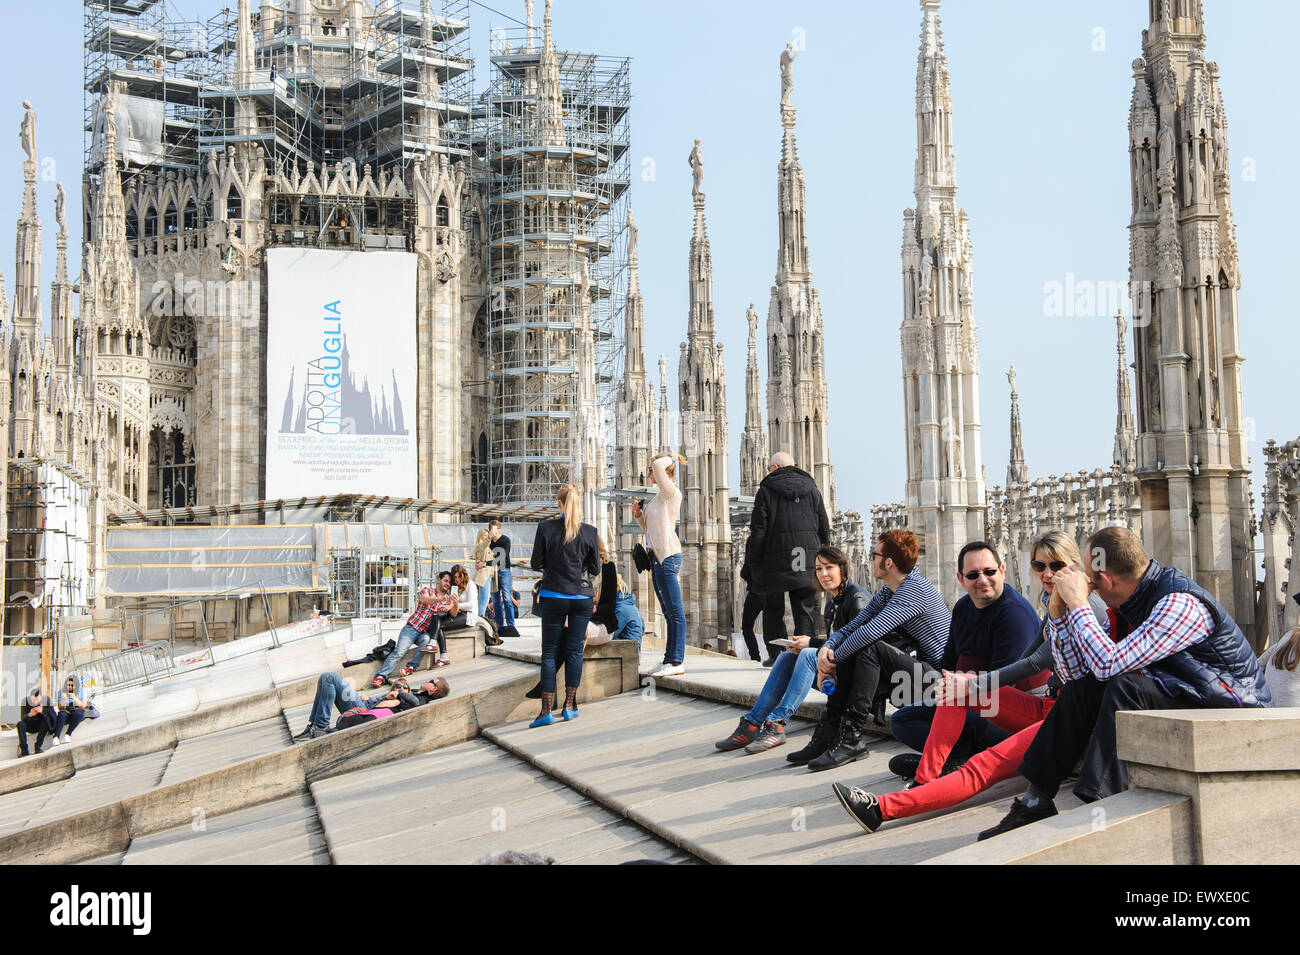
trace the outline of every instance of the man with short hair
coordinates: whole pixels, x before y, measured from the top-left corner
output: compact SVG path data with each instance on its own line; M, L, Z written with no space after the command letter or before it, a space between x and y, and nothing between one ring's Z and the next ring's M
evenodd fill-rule
M882 534L870 553L872 575L883 585L861 613L839 630L831 634L818 653L818 686L834 672L836 685L814 737L827 741L824 750L806 762L811 771L821 771L851 762L869 751L865 731L873 715L883 718L885 699L901 677L900 698L912 702L920 698L924 675L938 664L950 628L951 616L936 586L915 569L920 545L913 532L895 528Z
M953 672L982 673L1007 666L1024 656L1036 639L1041 623L1030 602L1005 582L1005 565L992 546L982 540L967 543L958 554L958 580L967 593L953 606L951 626L940 669ZM910 780L915 774L934 716L934 700L929 698L923 702L901 708L890 718L890 727L896 738L917 752L894 757L889 764L890 771ZM965 727L950 754L949 765L959 764L970 756L1003 741L1008 734L971 710L967 710ZM1048 680L1046 671L1016 685L1026 691Z
M315 739L328 733L331 714L335 707L342 713L354 708L369 709L390 708L400 712L447 696L450 690L448 682L440 677L426 681L416 692L411 693L405 680L399 680L387 694L366 699L362 698L348 681L333 672L320 674L307 728L294 739L303 741Z
M515 628L515 606L512 598L511 541L509 537L503 534L501 522L494 518L488 525L492 551L492 562L496 568L497 591L493 604L494 622L498 631L503 627Z
M778 451L771 458L767 474L756 491L744 561L750 572L750 584L766 597L763 612L763 634L770 660L783 650L771 642L786 637L784 618L785 598L789 594L796 634L814 633L816 605L812 577L815 555L820 546L830 543L830 527L821 494L812 476L794 466L793 457L787 451Z
M25 698L20 707L20 717L16 727L19 745L19 757L29 756L28 733L36 733L35 754L43 753L43 744L47 736L55 736L56 730L55 707L50 697L41 690L39 686L33 688Z
M1120 710L1262 707L1274 705L1263 671L1236 622L1213 596L1180 570L1162 565L1148 557L1138 537L1125 527L1106 527L1091 536L1084 553L1092 556L1083 572L1069 567L1057 573L1049 610L1049 634L1059 677L1068 681L1029 747L1019 771L1031 784L998 825L979 834L981 840L1057 814L1053 800L1060 786L1082 756L1082 769L1073 793L1087 803L1127 789L1127 770L1117 753L1115 715ZM1095 591L1110 610L1112 633L1107 635L1088 608L1088 592Z
M371 684L375 688L383 686L391 673L409 649L419 646L433 619L433 608L445 594L441 592L443 575L447 577L447 593L450 593L450 572L444 571L439 576L439 588L423 587L417 595L415 607L398 636L394 650L385 659ZM408 676L413 673L419 654L418 649L410 664L402 668L401 675Z

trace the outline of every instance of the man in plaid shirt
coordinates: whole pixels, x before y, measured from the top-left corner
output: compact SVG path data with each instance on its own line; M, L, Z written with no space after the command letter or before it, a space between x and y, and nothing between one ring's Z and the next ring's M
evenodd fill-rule
M1117 755L1115 713L1121 710L1212 707L1271 707L1271 696L1253 652L1236 623L1214 597L1177 569L1164 567L1148 558L1137 536L1123 527L1106 527L1092 536L1085 551L1091 566L1086 572L1067 567L1055 575L1055 588L1048 611L1048 631L1059 678L1068 681L1027 751L1019 771L1031 783L1000 824L980 834L981 840L1056 814L1053 798L1082 755L1083 764L1074 793L1088 803L1127 789L1127 770ZM1087 603L1090 591L1095 591L1107 606L1111 633L1104 633Z
M419 592L416 599L416 605L399 635L394 650L389 655L372 681L372 687L379 687L384 685L395 666L412 646L417 646L430 625L433 617L433 606L440 596L434 587L425 586ZM404 677L414 672L415 658L401 672Z

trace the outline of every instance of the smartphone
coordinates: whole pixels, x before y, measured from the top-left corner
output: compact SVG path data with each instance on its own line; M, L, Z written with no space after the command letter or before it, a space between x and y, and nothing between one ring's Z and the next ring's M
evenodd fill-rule
M775 646L788 647L792 645L793 641L789 638L779 638L768 642Z

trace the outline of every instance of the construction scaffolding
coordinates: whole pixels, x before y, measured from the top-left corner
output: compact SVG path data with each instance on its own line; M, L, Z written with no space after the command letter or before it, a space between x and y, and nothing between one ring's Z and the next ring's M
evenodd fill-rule
M62 462L32 458L12 460L8 467L8 535L4 626L7 634L53 634L61 618L86 615L95 596L91 546L92 539L90 498L93 482Z
M481 151L488 192L488 271L489 465L493 496L501 502L551 502L562 484L570 482L578 377L578 333L582 310L587 307L595 342L597 390L601 407L612 407L614 389L621 372L622 329L627 277L627 193L630 186L629 59L556 51L562 131L544 100L548 82L532 29L494 31L491 86L483 98ZM604 462L607 476L613 462Z
M206 21L207 55L200 100L206 108L200 142L203 151L244 143L261 144L272 168L352 166L358 173L369 164L374 172L404 170L413 160L433 154L468 155L469 121L473 62L469 55L469 0L387 0L378 4L359 3L335 15L306 13L264 5L254 18L252 67L242 76L237 61L238 20L236 11L226 8Z
M133 167L192 169L198 164L202 109L200 101L206 55L204 24L177 16L163 0L84 0L83 96L85 171L94 182L104 160L100 146L99 98L113 81L124 83L124 95L119 106L119 149Z

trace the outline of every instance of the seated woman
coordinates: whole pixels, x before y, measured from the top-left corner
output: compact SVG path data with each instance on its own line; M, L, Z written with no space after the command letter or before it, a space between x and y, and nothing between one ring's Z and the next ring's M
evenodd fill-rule
M594 582L595 606L587 628L584 646L597 646L612 640L612 634L618 627L615 611L619 587L617 568L602 539L598 537L598 552L601 565L601 572Z
M742 748L748 753L756 753L781 745L785 740L785 723L802 703L812 687L817 669L817 653L826 640L815 636L795 636L786 651L779 654L753 708L741 718L735 732L727 738L714 744L717 749L727 751ZM814 565L814 578L817 584L830 598L825 607L825 621L828 634L844 626L860 614L870 602L871 595L849 580L850 568L847 556L838 548L827 545L818 550Z
M903 791L877 796L860 788L837 783L832 786L841 803L865 831L874 831L886 820L903 818L956 805L1017 774L1022 759L1043 720L1052 707L1061 684L1055 677L1032 693L1016 689L1013 684L1055 666L1046 627L1055 574L1067 566L1082 566L1077 543L1061 531L1049 531L1033 542L1031 565L1042 585L1043 625L1039 638L1026 656L1002 669L977 676L944 670L936 691L936 711L915 778ZM945 764L965 725L967 710L972 710L1012 735L997 745L977 753L961 766L950 770ZM1089 604L1100 623L1107 627L1106 606L1094 593Z
M478 588L464 566L457 564L451 569L449 579L452 593L458 596L457 614L435 613L430 624L425 643L420 649L420 653L433 653L436 649L438 656L432 667L445 667L453 661L446 655L445 632L475 626L477 621ZM405 669L404 674L409 675Z
M63 688L59 692L57 701L58 711L56 722L56 730L53 743L68 743L71 735L86 716L86 704L78 697L76 677L68 677Z

